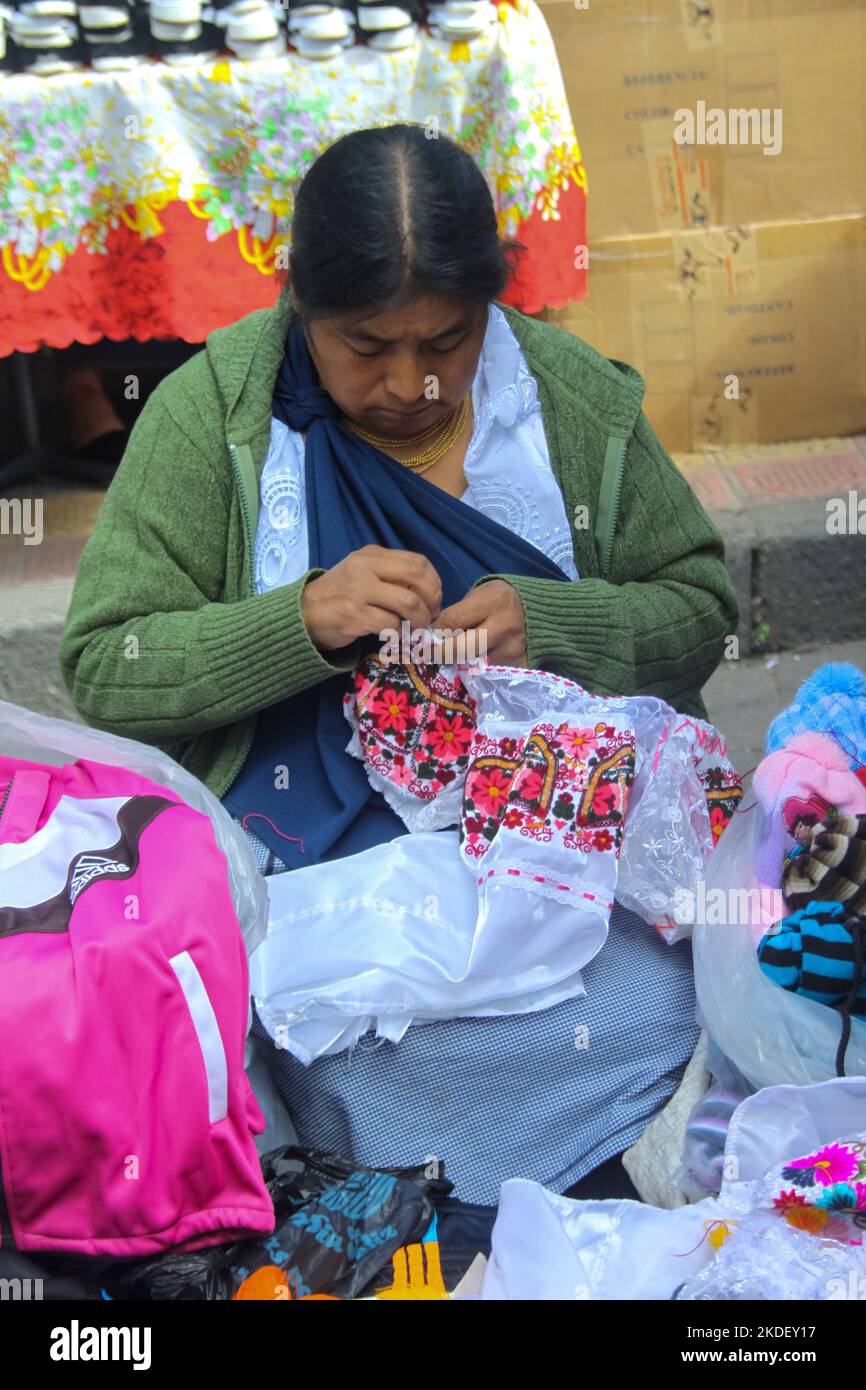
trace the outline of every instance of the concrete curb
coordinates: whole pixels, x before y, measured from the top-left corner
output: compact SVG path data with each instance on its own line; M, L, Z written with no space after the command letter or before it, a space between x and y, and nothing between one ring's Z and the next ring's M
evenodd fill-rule
M826 643L856 641L866 637L866 533L838 535L827 532L825 499L779 502L751 508L747 516L740 512L711 512L725 539L727 564L740 606L739 642L743 652L783 651Z
M0 699L48 715L81 722L71 703L59 669L58 653L73 582L69 580L0 589Z

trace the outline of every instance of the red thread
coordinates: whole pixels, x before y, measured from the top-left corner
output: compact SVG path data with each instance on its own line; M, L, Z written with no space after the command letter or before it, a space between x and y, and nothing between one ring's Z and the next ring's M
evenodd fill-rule
M251 812L245 815L241 820L242 827L246 829L246 823L248 819L255 817L264 819L280 837L286 840L299 843L301 847L301 853L304 853L304 842L302 838L298 837L294 837L284 834L265 813Z
M657 773L662 748L670 734L670 729L668 728L663 733L658 742L653 763L653 772Z

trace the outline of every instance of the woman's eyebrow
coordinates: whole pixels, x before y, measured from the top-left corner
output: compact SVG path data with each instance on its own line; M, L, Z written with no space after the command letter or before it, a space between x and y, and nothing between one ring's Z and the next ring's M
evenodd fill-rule
M360 326L355 328L346 329L346 336L358 340L382 346L392 345L398 339L388 339ZM435 343L444 338L452 337L456 334L466 331L471 325L471 320L463 319L454 324L442 330L426 341Z
M454 335L468 330L471 325L471 320L463 319L450 327L441 331L428 340L430 342L436 342L443 338L455 336Z

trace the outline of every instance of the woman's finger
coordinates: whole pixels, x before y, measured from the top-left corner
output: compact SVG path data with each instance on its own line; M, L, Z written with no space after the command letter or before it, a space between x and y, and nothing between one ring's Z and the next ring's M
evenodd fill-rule
M400 621L408 621L413 628L429 628L432 618L431 609L413 589L379 581L374 581L366 587L364 597L366 604L392 612L398 620L395 626L399 627Z
M438 613L442 595L440 578L430 561L423 555L405 551L389 551L376 547L370 547L358 554L367 556L366 562L374 575L379 580L413 590L423 601L431 614Z

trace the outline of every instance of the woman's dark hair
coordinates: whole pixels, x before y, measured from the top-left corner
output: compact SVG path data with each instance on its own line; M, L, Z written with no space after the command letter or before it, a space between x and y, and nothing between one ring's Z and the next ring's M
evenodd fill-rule
M375 306L390 307L424 291L490 303L503 291L522 246L500 240L492 198L483 175L468 153L443 136L430 137L423 126L399 124L356 131L339 139L315 160L300 184L294 208L289 281L306 319Z

